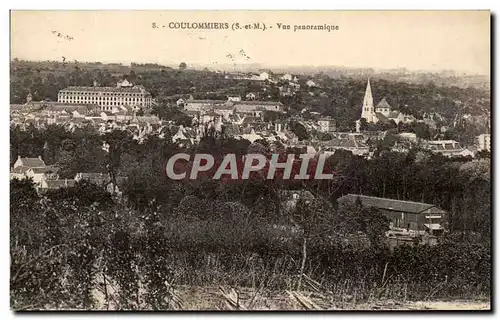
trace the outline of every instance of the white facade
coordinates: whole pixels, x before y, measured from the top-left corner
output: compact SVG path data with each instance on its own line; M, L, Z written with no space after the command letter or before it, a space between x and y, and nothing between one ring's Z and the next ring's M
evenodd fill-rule
M327 133L336 131L336 124L334 119L330 119L326 118L318 121L319 129L319 131Z
M262 72L259 77L260 77L261 80L265 80L269 79L269 74L266 72Z
M486 150L490 152L491 150L491 135L489 134L482 134L478 136L478 149L479 151Z
M58 92L58 102L72 104L92 104L99 105L103 111L110 111L113 107L125 105L150 108L152 104L152 98L150 93L145 90L143 86L134 86L126 80L122 82L118 83L116 87L69 87Z

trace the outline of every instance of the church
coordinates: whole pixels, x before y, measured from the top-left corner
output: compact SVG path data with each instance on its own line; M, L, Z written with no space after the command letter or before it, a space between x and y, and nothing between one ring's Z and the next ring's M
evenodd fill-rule
M370 83L370 79L368 79L367 86L365 92L362 109L361 118L366 120L367 123L387 123L393 120L397 125L401 122L406 123L412 122L416 120L412 115L408 115L404 114L397 110L392 110L391 106L384 97L375 107L374 104L373 97Z

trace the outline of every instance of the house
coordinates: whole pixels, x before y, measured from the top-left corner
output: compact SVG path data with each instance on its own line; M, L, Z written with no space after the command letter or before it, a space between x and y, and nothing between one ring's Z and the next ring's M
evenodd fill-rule
M403 133L399 133L398 135L400 138L402 140L414 143L417 143L418 141L418 139L415 133L405 132L401 132Z
M451 157L470 156L474 157L474 152L467 148L462 147L458 141L452 140L435 140L431 141L426 141L423 146L434 153L439 153L444 156Z
M307 86L310 87L316 87L316 83L312 80L308 80L306 83Z
M423 231L436 236L443 235L447 212L436 206L431 204L383 198L354 194L348 194L338 199L337 202L339 205L354 204L359 200L364 207L373 207L381 211L386 217L390 219L390 228L396 228L417 231Z
M97 185L101 186L107 184L110 180L110 178L108 174L100 173L86 173L80 172L75 175L74 179L76 182L80 181L85 180Z
M26 172L26 176L27 178L31 178L35 184L35 185L39 185L43 180L51 180L58 179L57 170L58 172L57 168L50 166L46 166L44 167L33 167L29 168Z
M248 100L254 100L258 97L257 96L255 93L251 92L249 93L247 93L245 97L247 101Z
M250 133L246 134L239 135L240 139L244 139L249 141L252 143L263 138L261 135L257 134L256 133L254 129L251 129Z
M201 111L204 109L210 109L218 105L223 105L228 101L224 100L186 100L184 104L184 110L189 111Z
M353 137L346 138L335 138L329 141L325 142L321 144L320 152L329 155L334 155L335 151L341 149L345 150L350 151L355 155L365 156L369 155L370 150L368 145L364 141L356 139Z
M227 98L228 100L226 101L232 101L234 102L241 101L241 96L237 95L239 96L228 96Z
M172 142L182 144L180 145L192 144L194 143L195 137L185 128L181 125L178 128L178 130L175 135L172 136Z
M262 109L266 111L284 112L283 104L281 102L267 101L240 101L235 103L234 101L235 111L241 113L254 113L257 109Z
M112 112L108 111L102 111L100 114L101 118L106 121L115 120L116 120L116 117Z
M438 113L432 112L428 113L424 113L422 117L423 120L422 121L432 129L436 129L437 127L437 123L443 121L443 117Z
M290 81L292 81L293 77L292 75L287 73L280 77L281 80Z
M259 76L262 81L264 81L269 79L269 74L266 72L262 72Z
M185 100L181 98L180 98L176 101L176 105L179 107L183 107L185 103Z
M38 158L21 158L21 156L18 156L18 158L14 164L13 167L14 169L23 166L28 168L37 167L44 167L46 166L44 161L42 160L41 156L38 156Z
M40 192L44 192L50 190L56 190L62 188L68 188L75 187L76 183L77 182L73 179L50 180L49 180L43 179L40 184L39 188L38 189Z
M336 131L336 124L335 120L330 117L326 117L319 120L318 119L319 131L327 133Z
M214 106L213 112L221 116L225 119L228 120L234 113L234 108L233 106L225 105Z
M206 113L201 116L201 123L206 123L215 121L216 119L220 117L219 113L212 111Z
M294 92L291 86L280 86L279 88L280 96L286 97L289 96L293 96L294 94Z

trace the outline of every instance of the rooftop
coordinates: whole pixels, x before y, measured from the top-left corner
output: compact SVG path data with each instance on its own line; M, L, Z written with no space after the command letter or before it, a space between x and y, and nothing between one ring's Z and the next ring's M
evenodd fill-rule
M193 103L210 104L223 104L227 102L227 100L210 100L206 99L204 100L186 100L185 103Z
M143 86L123 87L97 87L99 86L94 87L72 86L71 86L59 91L59 93L63 93L79 91L88 92L114 92L135 93L148 93Z
M72 179L65 179L63 180L47 180L45 181L47 185L47 189L57 189L65 187L74 187L76 183L76 181Z
M17 157L22 161L22 165L28 167L45 167L45 164L43 160L39 158L25 158Z
M367 196L354 194L349 194L336 200L340 203L355 203L358 197L363 205L363 206L370 207L374 207L380 209L392 211L404 212L416 214L421 213L428 211L425 213L446 213L445 211L439 208L434 205L430 204L416 202L391 199Z
M387 102L386 98L383 98L376 106L375 108L387 108L391 109L392 108L388 102Z
M278 101L234 101L234 104L237 105L282 105L282 103Z

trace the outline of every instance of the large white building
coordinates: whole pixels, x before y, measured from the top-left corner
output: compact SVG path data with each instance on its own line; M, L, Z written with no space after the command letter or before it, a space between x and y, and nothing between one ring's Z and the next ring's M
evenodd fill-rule
M58 102L72 104L94 104L99 105L102 111L109 111L113 110L113 107L128 106L142 108L149 108L152 104L152 96L142 85L135 86L126 80L117 83L117 87L101 87L97 86L89 87L69 87L58 92Z

